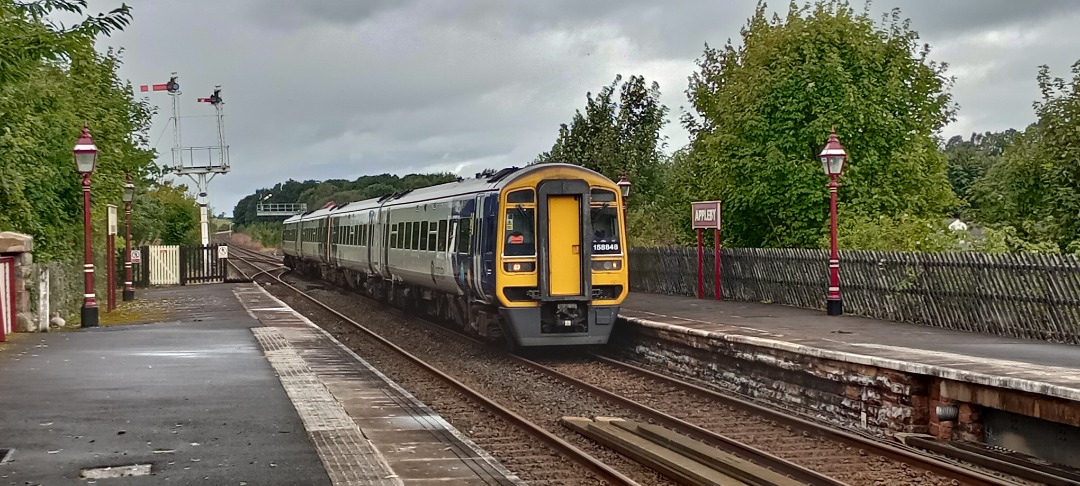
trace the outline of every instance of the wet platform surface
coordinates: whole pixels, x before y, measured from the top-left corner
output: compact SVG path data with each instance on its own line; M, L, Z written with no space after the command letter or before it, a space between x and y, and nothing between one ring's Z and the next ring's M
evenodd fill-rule
M99 484L331 484L303 425L250 330L260 322L250 318L225 286L200 286L159 293L180 308L186 301L197 315L179 308L177 320L155 324L103 327L86 330L22 336L0 355L0 448L14 448L10 461L0 465L0 484L88 484L78 476L83 468L151 464L150 475L97 480Z
M851 316L828 316L824 312L771 304L710 300L634 292L626 299L619 315L637 324L699 334L707 333L727 340L754 344L833 359L871 365L991 386L1025 391L1080 401L1080 346L1011 338Z
M23 336L0 354L0 449L15 449L8 460L0 465L0 485L69 484L218 484L392 485L523 484L436 414L324 332L254 284L218 284L153 290L138 297L168 305L162 322ZM83 469L149 465L149 475L104 479L78 479Z

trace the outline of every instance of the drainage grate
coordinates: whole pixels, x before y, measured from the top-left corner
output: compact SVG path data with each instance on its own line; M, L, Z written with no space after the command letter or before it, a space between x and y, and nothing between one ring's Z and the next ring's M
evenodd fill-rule
M93 479L102 479L123 477L142 476L149 475L151 471L151 464L137 464L135 465L99 467L100 468L82 469L80 472L80 478Z
M8 449L0 448L0 464L7 463L5 462L9 461L11 456L15 449Z

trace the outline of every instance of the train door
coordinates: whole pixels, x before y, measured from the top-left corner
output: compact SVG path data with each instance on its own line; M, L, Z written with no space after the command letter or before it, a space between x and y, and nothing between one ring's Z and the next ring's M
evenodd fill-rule
M538 223L541 242L538 269L542 296L556 300L564 299L587 298L591 295L591 279L588 270L591 257L591 246L585 236L591 234L591 223L589 217L589 185L581 180L550 180L540 184L538 188Z
M554 296L572 296L581 295L581 253L580 214L581 198L576 195L549 196L547 220L549 230L548 245L550 264L548 270L548 276L550 284L550 294Z
M470 285L478 294L481 299L486 300L487 296L484 294L482 286L483 264L482 246L484 235L483 221L484 211L484 195L477 195L475 198L475 207L472 226L473 230L470 240L469 253L471 257L472 268Z

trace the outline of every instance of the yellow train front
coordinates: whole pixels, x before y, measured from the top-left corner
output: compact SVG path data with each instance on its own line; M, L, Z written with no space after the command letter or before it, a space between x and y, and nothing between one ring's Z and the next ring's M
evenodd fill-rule
M499 302L499 311L514 342L521 346L602 344L607 342L622 302L629 291L628 281L624 209L618 186L608 178L578 166L559 164L542 164L528 167L508 177L498 192L500 213L497 235L495 287Z

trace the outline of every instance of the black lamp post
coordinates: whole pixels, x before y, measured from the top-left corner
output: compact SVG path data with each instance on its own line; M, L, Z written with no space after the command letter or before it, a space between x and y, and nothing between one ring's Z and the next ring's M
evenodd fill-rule
M91 186L90 177L95 167L98 152L89 131L88 123L84 123L83 131L73 150L74 158L78 172L82 175L82 183L84 219L84 302L81 311L81 327L85 328L98 326L99 318L98 308L94 291L94 270L92 250L91 211Z
M839 260L837 238L837 191L839 186L838 179L844 168L847 155L844 147L840 144L834 127L833 127L827 143L819 156L824 170L829 179L828 187L830 194L830 249L829 272L830 279L827 296L827 314L831 316L842 315L843 311L839 279Z
M131 224L132 204L135 193L135 187L132 182L130 174L126 174L126 181L122 197L125 205L126 230L125 243L125 284L122 296L123 301L130 301L134 300L134 292L132 284L131 240Z

